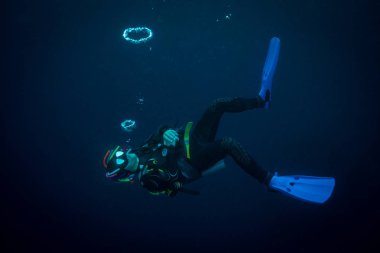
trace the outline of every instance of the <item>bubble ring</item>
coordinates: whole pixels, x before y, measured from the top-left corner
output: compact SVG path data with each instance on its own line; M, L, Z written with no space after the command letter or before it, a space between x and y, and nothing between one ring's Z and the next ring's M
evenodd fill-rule
M134 120L129 119L125 120L125 121L121 123L121 127L126 131L128 132L132 132L136 127L136 122Z
M153 34L152 30L146 27L137 27L133 28L128 28L124 30L123 35L124 39L134 44L139 44L145 42L146 42L149 40L153 37ZM147 36L140 39L133 39L129 37L129 34L132 32L137 32L135 33L146 32L147 34Z

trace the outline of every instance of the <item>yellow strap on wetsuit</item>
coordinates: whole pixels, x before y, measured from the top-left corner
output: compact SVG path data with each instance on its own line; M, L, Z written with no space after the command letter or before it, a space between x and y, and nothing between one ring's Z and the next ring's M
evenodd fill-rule
M184 141L186 149L186 155L187 159L190 159L190 145L189 141L190 131L192 127L193 123L194 122L188 122L186 125L185 131L184 134Z

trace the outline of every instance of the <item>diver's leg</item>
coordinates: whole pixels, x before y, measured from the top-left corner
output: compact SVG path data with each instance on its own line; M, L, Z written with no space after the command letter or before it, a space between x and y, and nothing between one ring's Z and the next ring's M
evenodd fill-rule
M238 97L230 98L224 98L216 99L208 108L204 113L201 118L197 123L192 133L192 137L190 138L197 140L197 142L213 142L215 138L219 123L221 118L225 112L230 112L232 113L241 112L252 109L259 108L263 108L266 102L259 96L253 98L242 98Z
M265 183L271 175L271 174L262 168L253 158L241 144L232 138L227 137L220 140L215 141L206 145L200 150L196 151L192 154L191 164L195 167L199 168L202 172L206 170L219 161L223 159L228 155L232 157L237 164L247 173L256 179L261 183Z

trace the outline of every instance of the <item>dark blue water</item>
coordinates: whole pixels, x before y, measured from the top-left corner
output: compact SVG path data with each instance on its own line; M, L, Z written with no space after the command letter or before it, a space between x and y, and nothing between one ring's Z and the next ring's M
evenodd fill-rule
M28 250L77 252L120 250L124 252L247 252L367 252L377 243L380 210L378 206L379 146L379 28L379 3L375 1L281 1L200 1L136 1L37 1L16 0L4 2L4 14L1 104L2 123L1 222L3 252L24 252ZM253 96L258 92L262 68L271 36L278 36L282 42L281 54L274 82L272 109L225 115L217 137L231 136L239 140L266 169L284 174L300 174L336 177L337 183L333 197L323 206L311 205L268 192L228 158L226 170L195 182L191 187L203 193L198 197L179 195L174 198L152 196L135 185L109 183L105 178L101 162L106 150L131 138L133 145L139 145L162 123L181 124L197 119L214 98L229 96ZM145 44L133 45L122 39L123 29L133 26L147 26L154 31L154 38ZM136 119L139 127L131 135L122 131L119 125L126 118ZM141 96L145 99L142 105L136 103Z

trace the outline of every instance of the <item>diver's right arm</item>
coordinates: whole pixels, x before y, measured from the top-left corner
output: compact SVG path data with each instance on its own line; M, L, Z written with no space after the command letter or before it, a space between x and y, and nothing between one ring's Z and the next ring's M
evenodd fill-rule
M157 132L153 134L146 140L142 146L136 149L132 150L132 152L139 152L143 154L149 153L150 150L160 145L161 144L169 148L172 148L176 150L181 149L180 145L176 145L180 143L181 136L183 131L181 129L177 130L175 130L168 125L164 125L159 128Z
M177 142L179 141L179 135L176 131L172 129L169 129L165 131L163 135L163 144L168 147L172 146L175 147Z

